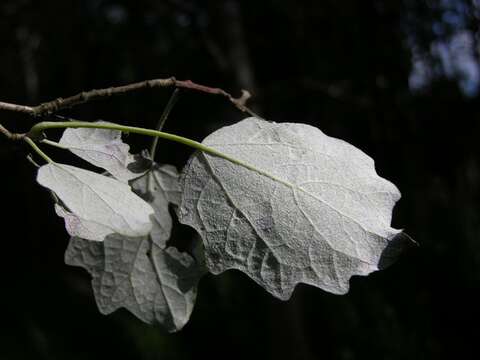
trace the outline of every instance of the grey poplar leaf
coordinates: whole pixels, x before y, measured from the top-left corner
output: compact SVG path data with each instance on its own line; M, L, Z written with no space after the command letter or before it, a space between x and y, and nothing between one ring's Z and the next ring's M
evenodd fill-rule
M154 212L153 208L145 201L135 194L128 185L114 179L83 169L68 165L56 163L51 163L43 166L38 170L37 179L39 184L53 191L60 199L64 205L64 209L56 206L57 213L65 219L67 231L73 236L81 236L90 240L102 241L106 234L114 233L132 237L148 235L152 228L150 217Z
M144 322L151 324L159 324L170 332L178 331L186 324L192 312L196 298L197 284L205 269L202 263L197 263L189 254L179 252L175 247L167 247L167 241L170 237L172 222L168 209L169 203L178 204L179 198L178 174L174 166L153 164L152 170L142 177L133 181L132 186L135 192L152 205L155 212L151 217L153 226L150 236L138 237L128 237L115 234L107 236L103 243L94 242L73 236L65 253L65 262L70 265L84 267L92 276L92 285L98 307L103 314L108 314L123 306Z
M92 284L98 308L102 314L109 314L122 307L127 309L144 322L151 324L159 324L170 332L178 331L187 323L193 309L196 297L198 280L205 273L188 254L179 252L176 248L170 247L163 249L157 245L148 237L127 237L113 234L106 237L103 243L90 241L75 237L71 238L69 245L65 254L65 262L69 265L83 267L92 275Z
M298 283L306 283L336 294L348 293L350 276L365 275L387 266L410 240L408 236L390 226L392 209L401 194L392 183L378 176L372 159L360 150L341 140L327 136L318 129L305 124L269 122L255 118L248 118L236 124L220 129L207 137L202 143L248 165L242 166L219 157L200 152L192 155L179 180L183 190L182 202L178 210L180 222L194 227L203 238L207 266L212 273L217 274L229 269L237 269L244 272L273 295L287 301Z
M60 145L70 150L72 153L96 166L104 169L109 172L112 176L121 181L126 182L142 175L145 171L131 171L135 168L135 164L139 159L135 156L129 153L129 145L123 142L121 136L121 132L116 130L87 128L66 128L59 142ZM100 121L96 123L106 123L108 122Z
M111 227L106 226L94 220L87 220L81 218L75 214L70 212L61 205L56 203L55 206L55 211L57 215L63 218L65 223L65 227L67 231L70 236L77 236L86 239L90 241L103 241L107 235L112 233Z
M163 248L170 236L172 225L172 219L168 209L169 203L176 205L180 203L181 192L178 180L178 173L175 167L170 165L159 165L154 163L150 171L143 176L131 182L132 189L136 193L153 207L154 213L151 219L153 225L151 233L151 238L159 246Z

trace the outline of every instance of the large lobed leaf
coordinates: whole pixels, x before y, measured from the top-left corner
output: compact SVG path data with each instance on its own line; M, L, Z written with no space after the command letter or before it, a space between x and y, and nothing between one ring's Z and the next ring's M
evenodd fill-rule
M102 313L108 314L123 306L142 320L151 324L157 323L170 332L178 331L186 324L192 312L196 296L196 287L200 278L204 273L204 268L186 253L182 253L173 247L167 247L167 241L170 237L172 222L168 209L169 203L178 204L179 194L178 175L175 168L167 165L161 166L154 164L152 169L143 177L133 181L132 186L135 192L151 204L155 212L151 217L153 226L149 236L135 237L128 237L115 234L107 236L102 244L75 237L71 239L65 255L66 264L84 267L92 276L92 285L98 307Z
M232 126L222 128L206 138L202 143L243 163L244 167L220 157L198 152L190 159L180 179L183 190L182 202L178 211L180 222L194 227L203 237L207 266L215 275L229 269L240 269L275 296L284 300L288 299L298 283L310 284L336 294L345 294L348 290L350 276L355 275L366 275L385 266L392 261L403 245L411 241L399 231L390 227L392 208L401 195L393 184L377 175L373 160L363 152L344 141L327 136L318 129L308 125L287 123L278 124L254 118L248 118Z
M98 307L101 313L108 314L122 307L127 309L144 322L151 324L159 324L169 332L179 331L187 322L193 309L196 297L198 280L203 273L192 257L185 253L181 253L175 248L171 247L163 249L151 241L149 237L130 238L113 234L108 236L103 243L90 241L78 238L72 238L65 254L65 260L68 265L83 267L92 275L92 285Z

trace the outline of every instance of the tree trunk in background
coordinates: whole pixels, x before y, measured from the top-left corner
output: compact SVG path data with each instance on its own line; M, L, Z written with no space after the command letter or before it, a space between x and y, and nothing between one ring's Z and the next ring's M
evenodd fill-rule
M253 67L251 62L248 48L246 40L241 10L238 0L229 0L224 2L223 8L225 25L224 28L229 47L228 54L232 68L236 81L241 88L250 91L254 96L256 92L256 84Z

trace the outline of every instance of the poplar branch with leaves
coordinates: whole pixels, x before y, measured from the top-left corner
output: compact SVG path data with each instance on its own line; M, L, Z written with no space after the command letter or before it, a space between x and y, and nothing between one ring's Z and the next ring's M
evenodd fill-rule
M262 119L245 105L250 95L246 90L239 99L221 89L169 78L144 81L128 85L88 91L32 107L0 102L0 110L19 112L36 118L61 120L37 122L27 133L14 133L0 124L0 132L10 140L23 140L47 163L38 167L37 182L53 194L55 213L64 220L66 230L71 237L65 255L65 263L85 268L92 275L92 285L99 311L107 315L122 306L147 323L160 325L169 332L179 331L187 322L195 304L198 282L205 273L219 274L229 269L239 269L278 299L288 300L299 283L312 285L334 294L348 293L350 278L355 275L366 275L390 265L404 248L415 243L407 234L391 227L392 209L401 196L396 186L377 175L373 159L354 146L325 134L315 127L299 123L276 123ZM64 121L56 112L98 99L153 87L175 87L155 130L106 122ZM222 96L250 117L214 132L200 142L161 130L178 97L179 88ZM179 142L196 150L180 173L172 165L156 163L154 158L159 139ZM182 252L169 243L173 221L168 206L173 206L179 222L195 228L200 238L190 252ZM38 145L54 146L69 151L98 168L98 172L55 162ZM149 150L135 155L122 139L122 133L135 133L154 138ZM57 143L46 137L46 131L59 128L65 130Z

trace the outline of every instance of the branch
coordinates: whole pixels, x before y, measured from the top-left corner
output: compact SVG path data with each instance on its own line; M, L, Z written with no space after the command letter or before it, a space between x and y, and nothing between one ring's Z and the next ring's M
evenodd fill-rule
M13 133L0 124L0 133L6 136L8 139L13 140L21 140L25 138L26 136L26 134Z
M39 116L48 114L52 114L60 110L72 107L95 100L109 97L143 89L167 87L172 87L188 89L209 94L219 95L226 98L240 110L248 113L253 116L258 116L245 105L247 100L251 97L247 90L242 90L242 96L239 98L235 98L227 92L219 88L214 88L194 83L190 80L182 81L172 77L165 79L156 79L133 83L127 85L87 91L65 98L60 98L32 107L2 102L0 102L0 110L4 110L29 114L33 116Z
M222 89L218 88L214 88L198 84L195 83L189 80L183 81L175 80L175 86L179 88L184 88L197 91L215 95L220 95L227 98L230 102L234 104L240 111L246 112L253 116L258 117L253 111L249 109L246 105L247 100L252 96L247 90L242 90L242 94L239 98L235 98L230 94Z
M40 156L45 160L50 163L53 163L52 159L47 156L35 143L30 137L26 134L13 133L0 124L0 133L4 135L8 138L15 141L19 140L23 140L24 141ZM38 167L38 165L30 158L32 157L27 156L27 160L28 158L32 163Z
M33 115L34 113L34 108L28 106L13 104L4 102L0 102L0 110L4 110L29 114Z

